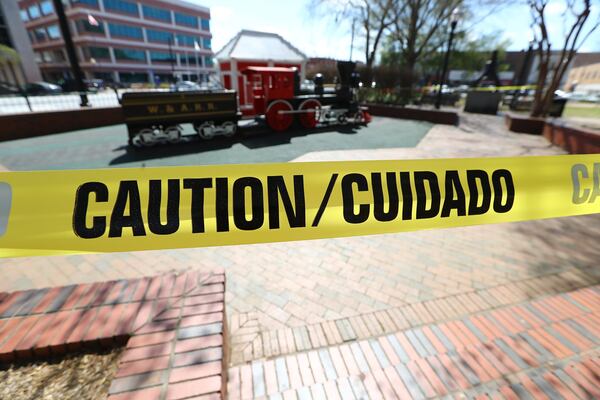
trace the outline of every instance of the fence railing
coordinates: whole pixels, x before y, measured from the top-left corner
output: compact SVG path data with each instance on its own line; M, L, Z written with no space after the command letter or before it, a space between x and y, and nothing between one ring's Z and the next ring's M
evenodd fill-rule
M33 112L72 110L81 109L81 98L79 92L64 92L39 95L22 93L14 94L0 95L0 115L15 114ZM114 107L119 106L121 97L124 92L131 91L148 91L155 92L168 91L169 89L160 88L156 89L146 88L137 88L117 89L107 88L94 92L86 92L87 97L89 102L88 107Z

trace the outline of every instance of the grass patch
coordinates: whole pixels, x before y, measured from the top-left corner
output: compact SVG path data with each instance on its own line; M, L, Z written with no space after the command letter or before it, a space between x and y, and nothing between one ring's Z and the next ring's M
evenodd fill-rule
M600 104L582 103L572 103L574 104L567 103L563 116L566 117L576 117L593 118L600 119Z

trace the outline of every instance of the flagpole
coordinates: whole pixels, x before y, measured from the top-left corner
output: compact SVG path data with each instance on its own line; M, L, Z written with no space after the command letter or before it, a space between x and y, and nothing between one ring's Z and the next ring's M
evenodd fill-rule
M195 39L194 44L196 60L197 76L197 82L201 81L200 80L200 72L199 57L198 53L200 49L200 47L197 41Z
M187 68L186 74L188 74L190 75L189 77L191 81L191 77L189 64L189 54L186 49L185 53L186 57L186 70Z

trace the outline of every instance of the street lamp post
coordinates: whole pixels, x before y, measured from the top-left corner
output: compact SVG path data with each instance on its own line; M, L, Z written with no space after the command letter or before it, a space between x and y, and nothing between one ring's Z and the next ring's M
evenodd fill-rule
M58 18L59 25L67 54L77 88L80 94L81 103L81 107L89 106L89 102L86 93L86 88L83 81L84 77L76 53L68 23L67 17L66 17L63 5L62 0L53 0L54 8Z
M522 86L527 84L528 76L530 72L531 66L531 57L533 53L533 49L535 42L531 40L521 67L517 82L516 82L518 86ZM513 110L517 108L519 96L520 89L516 89L513 93L510 105L510 109Z
M455 31L458 21L460 17L460 12L458 8L455 8L451 14L451 27L449 36L448 45L447 51L445 55L443 67L442 72L440 79L439 87L435 104L435 109L440 109L441 104L442 100L442 90L447 72L449 61L450 54Z

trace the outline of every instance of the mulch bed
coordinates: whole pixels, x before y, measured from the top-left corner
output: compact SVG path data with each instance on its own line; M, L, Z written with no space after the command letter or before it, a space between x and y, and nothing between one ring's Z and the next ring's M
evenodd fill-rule
M0 364L0 399L21 400L42 400L77 399L86 400L106 398L110 384L116 372L122 348L93 353L79 353L25 363Z

